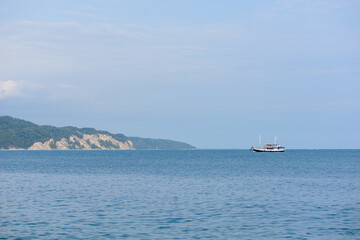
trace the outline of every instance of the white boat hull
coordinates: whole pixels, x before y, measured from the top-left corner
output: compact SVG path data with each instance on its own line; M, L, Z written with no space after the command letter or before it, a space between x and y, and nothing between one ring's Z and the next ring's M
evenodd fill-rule
M254 147L251 149L255 152L283 152L286 150L283 148L278 148L274 149L262 148Z

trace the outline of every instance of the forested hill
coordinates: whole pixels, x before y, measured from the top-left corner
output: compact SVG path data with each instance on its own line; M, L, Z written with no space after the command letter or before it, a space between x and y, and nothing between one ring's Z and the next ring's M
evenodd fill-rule
M189 144L182 142L170 140L162 139L141 138L139 137L129 137L130 139L136 147L136 149L151 150L155 149L156 150L186 150L195 149L195 147Z
M122 134L113 134L107 131L101 131L93 128L61 127L48 126L48 125L41 126L31 122L7 116L0 116L0 149L17 149L40 150L49 150L94 149L113 150L117 149L121 150L130 149L194 149L194 147L190 145L176 141L166 140L135 138L130 138Z

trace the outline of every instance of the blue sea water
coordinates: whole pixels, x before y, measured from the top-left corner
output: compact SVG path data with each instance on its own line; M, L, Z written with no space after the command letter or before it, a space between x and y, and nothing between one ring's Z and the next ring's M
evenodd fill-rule
M258 153L242 150L197 150L193 151L0 151L0 239L222 239L360 239L360 150L289 150L284 153Z

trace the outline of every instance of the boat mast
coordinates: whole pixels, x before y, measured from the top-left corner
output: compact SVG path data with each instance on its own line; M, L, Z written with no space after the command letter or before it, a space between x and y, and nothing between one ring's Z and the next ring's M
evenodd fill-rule
M276 145L277 136L275 136L274 138L274 142Z
M261 135L259 135L259 147L261 147Z

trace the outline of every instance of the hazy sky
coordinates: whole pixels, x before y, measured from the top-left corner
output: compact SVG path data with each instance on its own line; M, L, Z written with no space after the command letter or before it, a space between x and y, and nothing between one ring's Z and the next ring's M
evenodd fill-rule
M274 135L278 136L278 142L289 148L360 148L360 1L314 1L310 0L248 1L228 0L222 1L200 0L163 1L133 0L55 1L1 0L0 5L0 115L9 115L41 124L60 126L92 127L126 135L179 140L192 144L199 148L247 148L258 143L258 134L262 135L263 142L272 142Z

